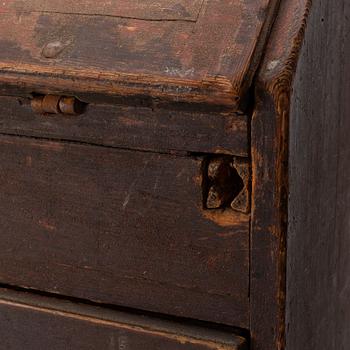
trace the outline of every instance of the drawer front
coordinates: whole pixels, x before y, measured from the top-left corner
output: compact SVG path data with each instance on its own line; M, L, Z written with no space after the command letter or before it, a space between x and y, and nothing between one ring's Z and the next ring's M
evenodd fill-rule
M0 330L2 349L11 350L98 350L183 350L246 350L245 339L232 333L226 333L198 327L180 325L169 321L161 321L145 317L132 315L91 306L82 305L19 293L10 292L5 290L0 290Z
M203 209L202 178L203 158L183 157L147 152L134 152L87 145L2 136L0 140L0 229L0 282L102 302L245 327L248 326L249 246L249 216L230 209L222 210Z

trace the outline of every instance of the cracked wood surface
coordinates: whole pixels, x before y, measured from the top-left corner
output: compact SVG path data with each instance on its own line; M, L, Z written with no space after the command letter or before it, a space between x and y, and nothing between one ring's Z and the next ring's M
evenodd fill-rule
M205 0L132 0L112 0L106 1L84 0L77 0L73 1L61 0L54 1L48 0L13 0L4 2L4 9L14 9L20 12L64 13L69 14L118 17L135 19L160 21L164 20L171 21L190 21L195 22L198 18L200 10Z
M141 150L156 151L164 153L177 152L183 153L192 152L229 154L246 157L248 156L248 116L231 113L207 112L192 112L117 105L102 105L90 104L84 114L71 117L64 117L57 115L44 116L33 112L28 100L23 98L0 96L0 133L4 134L30 136L47 138L59 140L69 140L114 147Z
M62 1L57 2L38 0L34 1L4 1L0 3L0 81L3 86L13 87L30 92L63 92L67 90L77 93L101 93L107 95L146 96L167 101L201 103L228 106L236 111L250 84L258 63L279 0L229 1L169 1L103 2L89 4L93 1L82 2Z
M202 159L153 153L124 151L108 148L69 143L1 136L0 169L1 201L0 205L1 247L0 263L2 283L25 287L109 303L248 328L249 248L249 215L231 211L208 211L203 209L201 178Z

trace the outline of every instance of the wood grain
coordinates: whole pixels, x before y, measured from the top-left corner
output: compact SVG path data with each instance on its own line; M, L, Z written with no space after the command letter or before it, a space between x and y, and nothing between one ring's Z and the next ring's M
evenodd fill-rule
M257 0L245 2L236 1L224 2L215 0L204 2L197 21L155 21L115 17L39 12L24 12L12 7L13 1L0 3L1 20L0 25L0 80L3 90L16 86L18 91L22 90L44 93L50 92L65 93L73 91L77 94L88 93L92 94L134 96L146 96L171 102L181 102L227 106L234 110L238 110L256 70L274 14L278 0ZM47 45L51 45L52 50L47 50ZM33 2L26 2L28 7ZM137 11L139 5L134 5Z
M148 108L90 104L83 115L67 117L61 115L57 116L52 115L46 116L35 114L32 110L28 99L21 98L0 96L0 133L50 138L61 140L72 140L100 145L133 149L156 151L169 153L174 151L184 153L191 152L231 154L244 157L248 157L248 116L219 112L190 112L162 109L154 109Z
M289 119L292 90L292 86L302 45L307 18L310 8L310 1L302 0L295 1L283 0L280 8L257 79L256 88L256 105L252 120L252 160L253 164L252 195L251 278L251 290L250 295L252 348L260 350L285 350L287 326L285 322L286 302L286 256L288 224L288 169Z
M293 86L292 105L290 119L290 205L289 209L290 221L288 238L287 293L287 349L350 349L349 325L350 321L350 282L349 278L350 266L349 252L350 246L349 236L350 230L349 220L350 196L350 146L349 141L350 117L350 21L350 5L348 1L315 1L310 13L309 24L306 31L305 41Z
M1 189L0 216L2 253L0 257L0 282L20 286L109 303L244 327L248 326L249 249L249 216L231 210L221 211L203 210L201 179L202 158L185 158L153 153L120 151L107 148L3 136L0 140L0 183Z
M94 10L69 1L66 13L56 7L60 4L39 0L26 3L27 8L1 5L0 42L0 94L9 96L0 97L0 173L1 198L0 207L0 282L74 297L244 328L251 336L251 350L349 349L349 297L349 169L350 149L348 145L350 84L349 4L344 1L282 0L267 46L266 40L279 0L180 2L184 8L166 11L173 2L144 2L123 3L114 13L100 4ZM211 153L240 155L252 161L252 216L226 210L203 210L202 172ZM33 92L72 95L90 103L86 113L73 119L36 116L29 111L26 100ZM251 83L258 64L260 68L252 88ZM6 307L18 302L4 298ZM151 7L140 13L146 3Z
M131 1L127 0L96 1L90 0L78 0L74 1L64 0L58 0L54 2L49 0L14 0L4 2L3 11L15 10L19 12L42 12L78 14L80 15L107 16L144 19L149 20L173 20L196 21L199 15L200 10L204 0L135 0Z
M101 308L68 302L52 298L40 297L24 293L20 293L2 289L0 293L0 331L2 342L2 347L7 350L42 350L46 349L57 350L72 350L121 349L139 350L143 349L192 350L242 350L247 349L245 339L234 334L193 326L184 325L168 321L161 321L143 316L137 316Z

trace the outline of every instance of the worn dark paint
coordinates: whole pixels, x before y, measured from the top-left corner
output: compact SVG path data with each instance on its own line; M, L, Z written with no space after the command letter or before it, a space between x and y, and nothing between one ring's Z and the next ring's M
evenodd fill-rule
M119 2L115 13L105 14L108 9L99 4L94 10L66 0L68 13L62 13L54 3L38 0L25 3L28 8L1 5L0 94L18 97L0 97L0 129L2 198L0 202L3 252L0 256L0 278L2 282L92 300L241 327L251 334L251 350L347 349L349 345L348 325L348 230L349 149L347 145L349 74L349 5L344 2L296 0L282 0L275 20L278 1L182 2L170 12L162 4L172 5L172 1ZM74 96L89 104L84 114L72 117L34 115L27 103L34 93ZM210 193L218 178L208 173L208 165L217 158L234 160L234 167L244 182L244 189L233 201L220 188L233 189L226 180ZM206 210L206 206L226 206L225 210ZM273 22L273 29L267 42L266 37ZM147 11L140 11L147 2Z
M349 223L350 195L350 143L349 139L350 123L350 5L348 0L335 1L315 1L310 17L304 44L294 82L290 123L290 194L287 273L287 350L330 349L350 349L350 286L349 281L350 265L350 227Z
M348 261L345 257L348 245L346 237L347 225L344 219L347 213L348 169L346 163L349 147L346 141L346 114L349 104L346 98L349 72L346 56L349 49L348 32L349 24L346 18L347 5L325 1L315 2L301 0L296 2L283 0L257 81L257 106L252 122L253 180L251 286L251 332L253 349L345 349L350 346L347 325L349 310L346 300ZM266 203L272 204L269 211L264 209Z
M285 303L286 285L286 241L288 218L288 149L290 101L292 90L292 84L300 52L307 16L310 6L310 2L302 0L297 2L285 0L282 4L272 32L257 80L256 87L256 107L253 115L251 128L252 132L252 202L251 251L251 281L250 294L251 316L251 339L252 349L265 350L275 349L280 350L285 348L285 315L286 307Z
M34 296L26 293L19 293L0 288L0 320L1 348L8 350L45 350L68 350L72 349L87 350L105 349L132 350L150 349L155 350L165 349L170 350L247 350L245 339L230 332L225 332L167 321L161 321L141 315L133 315L97 307L78 304L52 298Z
M270 117L277 115L272 98L263 91L259 91L259 98L252 122L252 153L253 169L252 194L252 213L251 240L250 247L251 251L250 290L251 326L252 348L259 350L281 349L281 332L280 328L283 324L282 316L280 308L284 306L280 299L282 291L280 284L284 276L283 255L284 251L282 225L280 218L280 208L278 204L279 198L278 186L279 178L276 172L279 160L275 147L275 140L279 131L275 123L276 119Z
M191 112L147 108L89 104L83 114L72 117L57 116L53 115L45 116L33 113L27 99L12 97L0 97L0 133L12 134L70 140L115 147L166 152L176 151L180 152L223 153L246 157L248 153L248 125L247 116L216 112L208 113L189 113Z
M178 157L153 153L123 151L84 145L2 136L0 140L0 180L2 191L0 206L2 231L0 242L3 252L0 256L0 282L131 307L247 327L248 323L249 216L229 210L224 213L218 211L216 221L206 216L202 205L201 158Z
M45 88L53 93L73 89L77 93L95 93L102 92L107 95L147 95L153 98L176 102L205 103L228 106L235 110L239 109L241 100L249 87L258 63L279 0L266 0L224 3L218 0L199 2L187 2L176 3L199 15L192 15L193 21L170 20L165 16L164 20L153 21L160 18L153 8L163 8L162 13L166 10L161 3L153 1L119 2L115 9L117 17L103 15L92 16L87 13L88 3L79 7L79 2L63 1L53 4L42 1L27 1L19 7L18 1L0 3L1 23L0 27L1 37L7 41L0 44L0 68L1 82L17 86L21 84L23 89L34 89L38 94L45 91L37 91L40 80L46 75ZM46 59L42 56L43 49L50 43L60 41L65 49L59 52L56 60ZM64 3L65 7L57 12L50 12L50 8L54 11L56 7ZM135 18L125 18L122 14L123 10ZM96 14L108 11L108 7L104 7L102 12L96 7ZM163 3L171 6L174 1L164 1ZM180 18L187 19L186 10ZM17 60L21 56L21 65ZM71 7L73 13L68 12Z

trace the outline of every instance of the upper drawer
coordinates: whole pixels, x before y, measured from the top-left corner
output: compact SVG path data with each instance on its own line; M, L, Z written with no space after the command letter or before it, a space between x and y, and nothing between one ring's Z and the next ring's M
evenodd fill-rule
M209 161L201 156L183 157L149 152L127 151L68 142L55 142L24 137L0 136L0 248L0 282L103 302L239 326L246 329L249 325L249 231L250 215L245 213L247 193L244 177L246 166L230 156ZM217 205L221 197L223 206Z
M99 95L109 96L144 97L170 102L199 103L229 107L233 111L237 111L250 85L262 53L278 0L223 1L219 0L184 0L94 1L11 0L0 2L0 80L2 92L13 88L23 91L43 93L65 93L79 96L89 101Z

